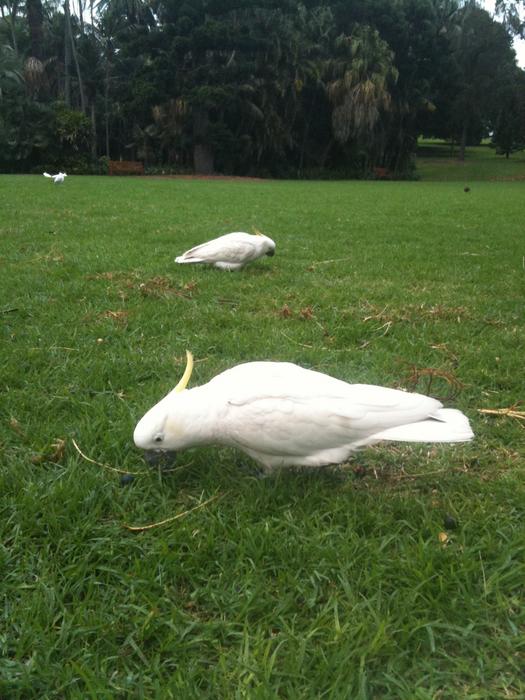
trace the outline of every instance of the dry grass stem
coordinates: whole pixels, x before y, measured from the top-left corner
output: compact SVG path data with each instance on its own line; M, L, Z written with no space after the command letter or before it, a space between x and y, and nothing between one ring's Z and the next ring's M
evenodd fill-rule
M370 312L363 319L363 323L372 320L380 320L384 322L398 322L400 321L412 323L429 317L444 320L454 320L461 323L462 318L468 318L468 313L466 307L461 306L455 307L450 307L439 304L427 307L425 303L417 305L409 304L398 310L392 309L387 312L389 304L380 310L373 304L367 302L362 307L363 311Z
M519 404L516 404L508 408L492 409L478 409L478 412L489 415L505 416L525 421L525 411L516 410L516 406Z
M87 461L103 468L114 472L127 475L140 476L148 473L147 470L142 472L132 472L128 470L124 470L101 463L89 457L82 452L75 440L71 438L73 444L78 453ZM190 462L187 464L170 469L163 469L161 474L173 473L184 469L194 463Z
M99 462L89 457L82 452L75 440L71 438L73 445L82 458L89 462L108 470L118 473L123 474L137 476L142 474L139 472L132 472L107 465Z
M343 262L348 261L354 259L351 257L344 257L346 258L332 259L325 260L312 262L309 269L313 269L316 265L333 264L331 263Z
M437 470L423 473L409 474L405 473L393 475L389 478L397 480L405 479L418 478L428 476L434 476L445 472L449 472L449 469L441 469Z
M306 344L295 340L289 336L283 331L281 329L281 334L290 341L302 347L309 348L307 349L312 349L313 347L312 345Z
M415 366L411 366L411 372L405 380L414 389L422 378L427 378L426 393L430 394L431 389L434 379L442 379L454 389L449 395L442 397L437 397L443 400L449 400L454 398L464 387L463 383L458 380L450 371L442 370L428 367L424 368L419 368Z
M140 532L156 528L168 524L189 514L203 507L216 500L225 496L227 492L216 495L197 505L192 508L182 512L176 515L163 520L146 525L138 526L133 526L126 524L123 525L125 528L133 532Z

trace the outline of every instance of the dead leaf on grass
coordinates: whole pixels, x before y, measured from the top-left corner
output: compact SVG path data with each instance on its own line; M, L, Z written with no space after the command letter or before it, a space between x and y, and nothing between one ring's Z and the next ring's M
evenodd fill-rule
M309 306L308 306L300 310L299 315L303 320L309 320L313 319L314 315L314 313L311 307Z
M279 315L283 318L290 318L293 314L292 310L290 308L286 303L279 311Z
M123 324L127 323L128 317L128 312L124 310L120 310L114 311L108 310L103 312L100 317L114 321L119 324Z
M62 438L58 438L50 445L51 450L46 450L42 453L36 454L32 456L30 461L34 464L39 464L45 462L52 462L56 463L61 461L64 457L66 441Z

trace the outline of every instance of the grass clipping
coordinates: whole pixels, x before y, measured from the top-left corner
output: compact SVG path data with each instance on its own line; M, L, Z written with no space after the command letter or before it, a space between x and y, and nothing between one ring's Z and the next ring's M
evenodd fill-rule
M518 420L525 421L525 411L517 410L517 407L521 402L507 408L493 409L478 409L478 412L489 415L510 417Z
M208 504L225 496L226 492L222 494L217 494L202 502L192 508L160 521L145 525L132 526L124 523L123 527L133 532L140 532L153 529L170 523L206 506Z

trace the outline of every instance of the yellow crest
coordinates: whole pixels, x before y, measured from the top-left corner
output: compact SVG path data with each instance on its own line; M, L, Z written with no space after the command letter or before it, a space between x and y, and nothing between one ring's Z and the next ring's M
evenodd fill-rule
M185 370L182 377L177 385L174 390L175 393L179 393L186 389L186 388L191 376L193 367L193 356L191 352L187 350L186 355L187 361Z

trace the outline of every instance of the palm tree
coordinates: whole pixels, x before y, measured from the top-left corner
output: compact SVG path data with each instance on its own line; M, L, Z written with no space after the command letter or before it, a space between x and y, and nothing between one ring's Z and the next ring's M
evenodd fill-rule
M339 54L337 59L329 61L327 68L327 91L328 97L333 106L332 121L334 136L339 143L344 144L353 136L359 140L365 140L371 137L382 112L389 109L391 104L391 94L388 87L398 79L398 72L393 63L394 55L386 42L381 39L377 31L367 26L358 26L350 36L342 35L335 40L335 47Z
M81 112L86 113L86 101L81 72L76 47L75 38L74 40L70 11L69 0L64 0L65 32L65 58L66 80L66 104L70 104L69 83L69 60L72 56L77 76L80 99Z

